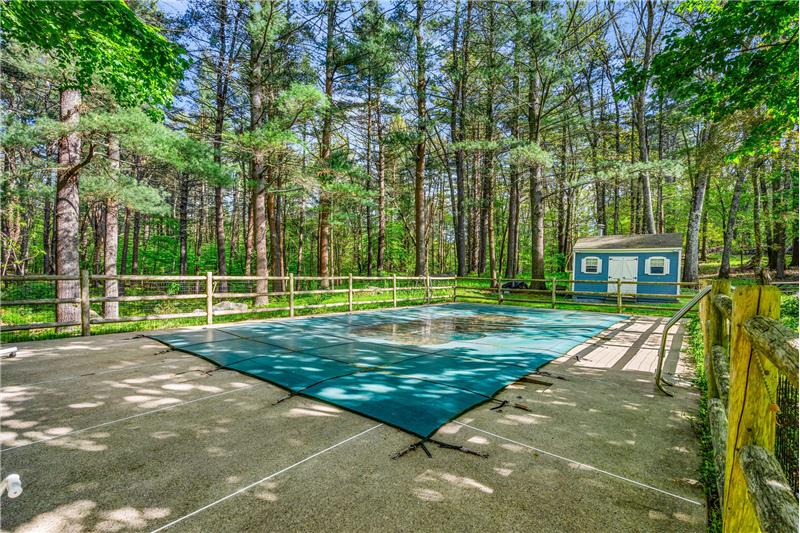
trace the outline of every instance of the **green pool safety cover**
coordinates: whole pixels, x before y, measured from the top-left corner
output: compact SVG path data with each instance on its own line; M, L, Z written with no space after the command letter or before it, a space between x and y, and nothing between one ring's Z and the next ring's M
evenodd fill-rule
M160 334L151 337L172 347L204 358L222 367L264 380L299 394L320 400L369 417L422 437L428 437L444 424L473 407L486 401L507 385L534 371L626 317L573 311L547 310L494 305L458 303L305 318L254 322L219 328Z

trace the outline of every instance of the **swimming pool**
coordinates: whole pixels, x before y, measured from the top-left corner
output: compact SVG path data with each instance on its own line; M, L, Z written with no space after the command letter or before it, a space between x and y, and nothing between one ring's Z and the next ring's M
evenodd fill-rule
M421 437L428 437L445 423L471 408L488 400L500 390L627 317L616 315L481 304L455 303L281 320L250 322L218 328L150 335L155 339L173 348L199 356L225 368L267 381L295 393L327 402L388 424Z

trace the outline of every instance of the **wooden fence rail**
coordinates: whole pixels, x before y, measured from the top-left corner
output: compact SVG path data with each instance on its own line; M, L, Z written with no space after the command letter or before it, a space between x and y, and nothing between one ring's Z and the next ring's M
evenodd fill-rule
M646 295L651 301L642 305L633 297L622 292L622 283L617 283L614 291L606 291L607 282L597 282L603 285L603 292L566 290L570 282L556 278L524 281L549 283L549 289L504 289L501 284L514 279L462 278L451 276L331 276L324 278L313 276L232 276L219 276L212 274L183 276L169 275L92 275L83 270L80 276L55 276L41 275L0 277L0 282L41 282L78 281L80 286L79 298L30 298L2 301L3 307L75 305L77 319L61 322L49 320L33 323L4 324L1 329L6 332L45 329L63 330L79 326L82 335L90 335L92 324L102 324L205 317L207 324L213 324L213 317L248 312L269 312L288 311L291 318L297 310L345 307L349 310L357 306L386 303L396 307L399 303L466 300L495 301L502 303L541 303L553 308L574 302L564 300L577 296L586 296L608 301L580 301L581 306L610 307L621 313L624 309L663 310L662 303L693 297L689 295ZM110 307L116 312L99 316L91 311L95 304L148 302L177 304L196 300L197 308L193 310L172 308L141 312L136 316L119 314L119 307ZM93 294L93 288L113 281L119 288L129 288L138 283L178 284L180 289L176 295L164 287L161 294L126 294L123 289L117 296ZM214 302L223 299L253 299L253 307L247 311L227 310L214 310ZM300 304L295 299L304 296L331 296L344 295L347 301L326 303L307 302ZM220 282L252 282L255 290L219 291ZM691 287L697 284L668 282L637 282L641 285L664 285ZM376 299L360 300L356 295L391 294L385 301ZM270 298L287 298L287 305L279 307L270 304ZM379 286L355 287L354 282L374 282ZM420 291L421 296L399 297L407 291ZM408 286L398 286L398 282L413 282ZM465 286L471 283L487 285L482 287ZM330 285L326 288L318 288L324 282ZM311 283L310 288L301 287L306 283ZM276 290L270 290L271 283Z
M355 306L386 304L395 307L400 303L422 303L453 299L456 287L456 277L406 276L331 276L326 278L310 276L217 276L210 272L203 276L91 275L84 269L79 277L69 276L0 276L1 282L56 281L80 281L80 296L76 298L49 298L3 301L2 306L27 306L69 304L75 305L78 310L79 320L69 321L56 321L21 324L8 324L1 326L4 332L44 329L57 329L80 327L81 335L90 335L92 324L102 324L205 317L207 324L213 324L214 316L221 316L247 313L288 311L290 317L294 317L297 310L345 307L351 312ZM188 312L158 313L135 316L92 316L91 304L113 302L170 302L206 300L204 308ZM122 285L131 282L194 282L194 293L102 296L89 296L92 283L113 281ZM253 292L216 292L215 288L220 281L231 282L261 282L266 289ZM233 310L214 310L214 301L224 298L232 299L255 298L256 306L245 311ZM339 295L346 295L348 300L341 302L296 304L296 297L304 295ZM297 281L304 282L331 282L331 288L322 289L297 290ZM377 281L390 282L390 286L366 287L354 287L353 281ZM354 298L360 294L377 294L391 293L391 298L362 300ZM288 306L268 306L269 297L288 297ZM285 290L269 292L268 282L287 282L289 287ZM422 296L397 297L407 291L421 291ZM341 289L332 288L336 281L347 281L347 288ZM415 281L417 286L398 286L398 282ZM263 299L264 305L258 305L259 299Z
M754 285L737 287L732 296L729 280L714 280L710 294L703 303L700 315L705 345L705 365L708 386L709 404L708 414L718 475L717 482L722 508L723 532L759 531L795 533L798 529L798 500L775 456L776 415L779 408L776 399L778 376L785 373L796 384L798 377L798 335L779 323L781 291L776 287Z
M623 285L652 286L659 285L680 288L695 288L699 285L695 282L654 282L636 281L623 283L618 280L614 281L581 280L580 283L602 285L605 289L609 285L615 285L614 290L580 291L567 289L574 281L555 278L546 279L496 278L456 277L455 299L495 301L499 304L508 303L548 304L553 310L560 305L577 305L591 307L609 307L620 313L627 309L636 310L666 310L679 308L666 305L680 300L693 298L695 294L632 294L623 292ZM502 287L507 282L539 283L540 288ZM576 296L588 297L580 301L564 301L563 297L571 299ZM541 288L542 284L550 284L550 288ZM516 298L514 296L531 296L531 298ZM463 281L470 284L458 284ZM645 303L638 303L641 299Z

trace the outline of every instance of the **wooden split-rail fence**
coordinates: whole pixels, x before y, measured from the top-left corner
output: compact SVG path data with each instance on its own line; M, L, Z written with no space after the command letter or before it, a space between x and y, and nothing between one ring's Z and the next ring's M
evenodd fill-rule
M781 294L777 287L758 285L739 286L732 292L729 280L713 280L711 294L701 302L700 315L704 337L704 359L708 391L708 412L717 474L717 487L721 504L723 532L798 532L798 503L797 496L775 454L778 407L777 392L779 377L783 376L794 386L798 381L798 335L779 322Z
M2 307L25 306L54 306L66 304L79 308L75 321L34 322L21 324L3 324L0 328L5 332L47 329L80 328L81 335L91 335L91 325L205 317L206 324L213 324L215 316L268 312L283 312L294 318L296 311L339 307L353 312L354 306L383 304L395 307L399 304L426 303L455 298L455 277L411 276L392 275L379 277L369 276L295 276L292 272L287 276L220 276L209 272L204 276L94 275L83 269L79 276L47 275L13 276L0 277L2 283L47 282L57 283L68 282L79 285L78 297L5 300L0 303ZM204 306L191 312L159 313L132 315L100 316L92 313L92 304L135 302L174 302L187 300L202 301ZM169 294L147 294L103 296L92 296L90 290L93 284L106 284L113 281L119 287L137 283L186 284L195 289L187 293ZM237 300L253 299L254 308L225 310L215 309L215 300ZM346 294L347 300L322 303L296 303L298 296L332 296ZM248 292L231 292L223 287L235 282L255 284L255 290ZM381 294L390 293L390 297L364 300L356 296L363 294ZM318 289L298 290L297 285L304 282L311 283L322 287ZM381 281L385 286L355 287L354 282L366 283ZM286 305L270 305L270 298L279 297ZM269 290L270 284L276 284L281 290ZM411 286L400 286L397 282L405 282Z

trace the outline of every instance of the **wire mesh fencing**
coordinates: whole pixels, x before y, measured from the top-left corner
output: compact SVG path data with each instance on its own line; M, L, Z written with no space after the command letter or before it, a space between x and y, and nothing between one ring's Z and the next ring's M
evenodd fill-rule
M0 277L0 311L0 333L5 341L42 337L41 331L55 329L56 334L89 334L92 327L101 332L120 331L113 326L125 323L173 320L172 325L211 323L216 319L222 320L308 314L329 311L348 311L393 306L438 302L454 299L454 278L422 276L293 276L215 276L210 273L203 276L90 275L85 270L78 277L50 276ZM72 297L59 299L57 285L69 282ZM66 305L70 306L68 319L55 310Z
M27 331L39 328L72 327L80 325L79 314L77 307L79 301L78 276L5 276L0 279L0 329L7 330ZM57 297L60 291L63 297ZM71 296L65 298L64 293Z
M798 441L798 426L800 422L798 415L798 390L797 385L784 375L779 376L776 401L779 408L777 415L775 454L796 495L800 489L798 485Z

